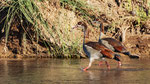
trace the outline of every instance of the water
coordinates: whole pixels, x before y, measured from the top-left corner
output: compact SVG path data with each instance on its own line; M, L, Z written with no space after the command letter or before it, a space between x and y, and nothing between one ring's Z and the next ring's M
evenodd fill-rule
M122 63L124 64L120 67L117 67L117 62L115 61L109 61L111 68L109 71L104 63L100 66L98 65L98 61L94 62L91 68L86 72L85 72L81 70L82 68L87 66L89 61L88 59L73 59L69 60L65 59L36 59L38 60L30 59L25 59L23 60L0 60L0 84L149 84L150 80L149 81L150 75L150 60L124 60Z

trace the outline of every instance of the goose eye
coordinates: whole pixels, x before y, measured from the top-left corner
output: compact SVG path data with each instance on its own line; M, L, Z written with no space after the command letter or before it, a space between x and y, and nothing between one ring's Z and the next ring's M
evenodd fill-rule
M83 23L79 22L78 25L81 25Z
M95 20L98 21L98 19Z

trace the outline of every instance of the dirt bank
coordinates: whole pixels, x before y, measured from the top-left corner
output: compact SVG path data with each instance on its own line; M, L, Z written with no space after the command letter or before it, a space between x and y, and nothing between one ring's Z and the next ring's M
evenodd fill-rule
M99 31L99 29L93 26L92 26L91 22L94 18L98 18L105 23L104 24L106 31L106 35L115 38L119 40L122 36L122 31L126 29L127 29L125 40L123 43L130 52L140 55L142 57L149 57L150 55L150 31L149 9L146 4L146 3L150 3L149 1L145 3L144 0L140 0L143 2L140 2L136 0L129 2L127 1L129 0L120 0L123 2L115 2L118 0L86 0L82 1L78 0L70 0L70 2L65 0L53 0L49 1L45 0L40 2L38 1L35 2L37 6L39 9L39 11L44 19L48 24L49 28L47 29L43 28L43 26L39 26L38 30L40 30L40 35L38 36L35 28L30 24L28 27L26 24L22 24L26 26L23 27L21 22L18 21L17 17L14 19L9 31L8 40L6 43L6 30L4 29L4 15L7 14L7 11L0 11L0 19L3 19L0 23L0 57L3 58L8 58L8 57L12 58L35 57L59 57L64 58L62 57L71 58L78 58L85 57L82 50L82 34L80 31L76 30L75 29L72 33L71 27L77 23L79 21L85 21L88 25L91 31L89 40L98 41ZM1 2L0 1L0 6L6 5ZM139 10L139 7L141 7L141 10ZM26 28L26 30L23 29Z

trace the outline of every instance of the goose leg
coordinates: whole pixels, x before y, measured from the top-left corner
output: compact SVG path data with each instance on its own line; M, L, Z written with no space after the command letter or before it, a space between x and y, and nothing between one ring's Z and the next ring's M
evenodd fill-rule
M101 61L99 61L99 66L101 66L103 61L106 61L103 57Z
M110 66L106 60L105 63L108 69L110 69Z
M118 66L119 68L122 64L119 60L118 62Z
M89 67L84 68L83 70L85 71L91 67L92 63L94 60L95 59L90 58L90 62L88 66Z
M99 66L101 66L102 65L102 61L99 61Z

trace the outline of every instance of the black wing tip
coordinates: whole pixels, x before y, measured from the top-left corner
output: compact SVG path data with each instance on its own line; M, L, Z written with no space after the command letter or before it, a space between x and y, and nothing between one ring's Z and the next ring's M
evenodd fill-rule
M140 57L136 55L130 55L129 57L133 59L139 59Z
M130 52L123 52L123 54L130 56Z
M115 54L114 58L113 59L117 60L115 61L120 61L120 57L122 57L118 54Z

